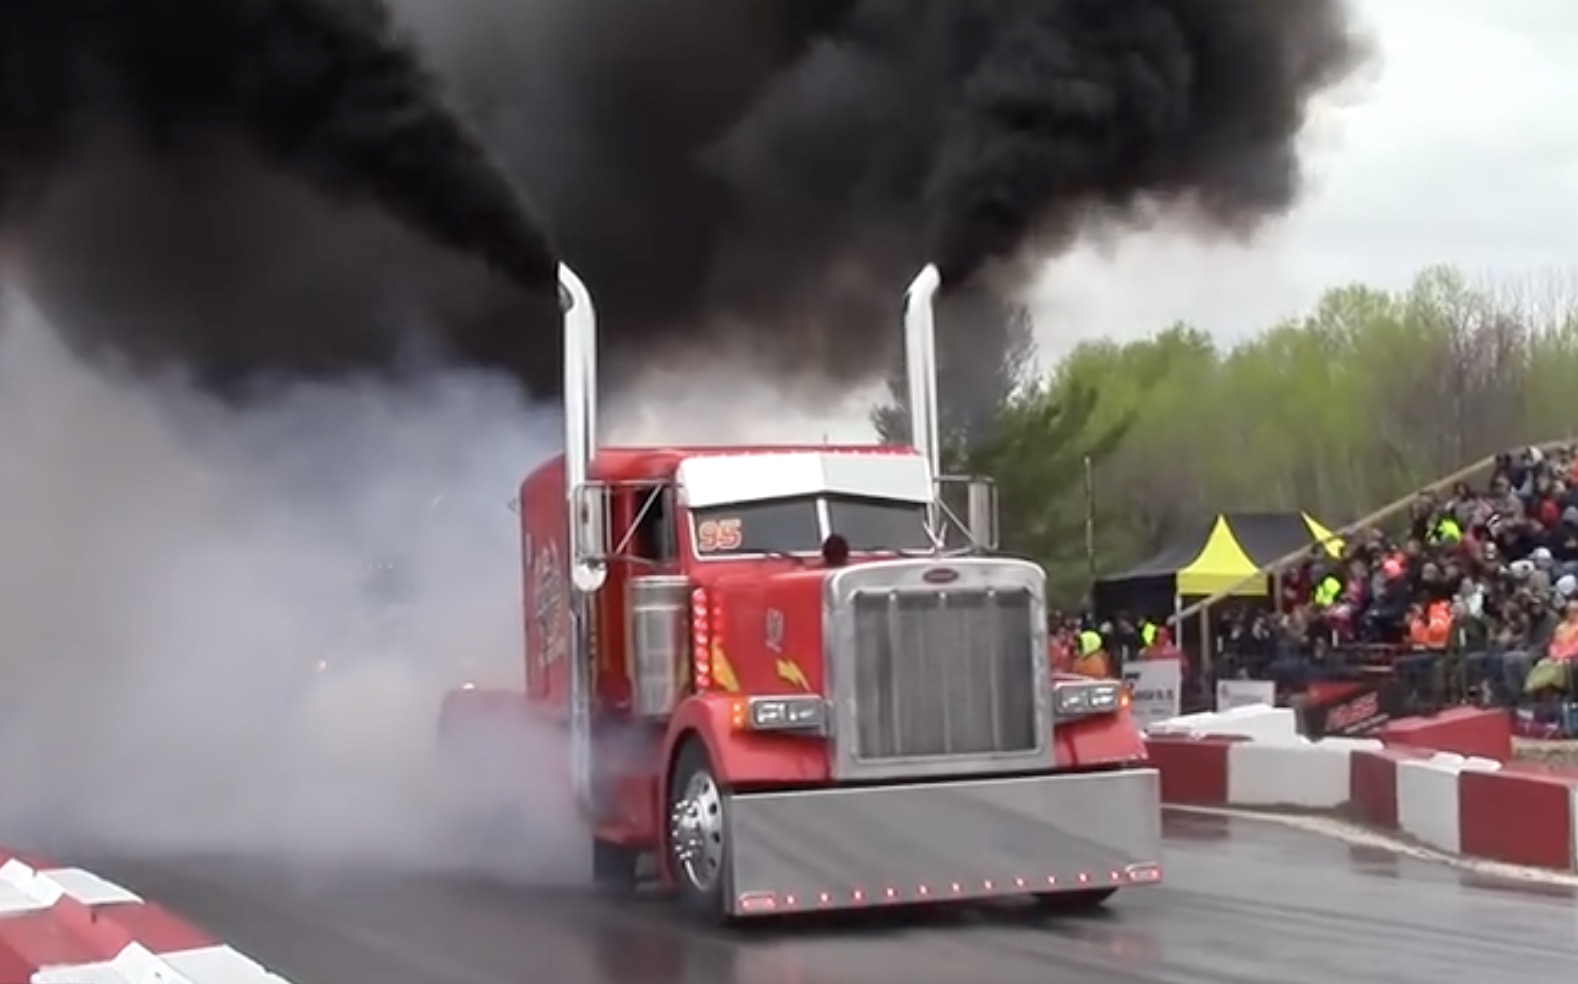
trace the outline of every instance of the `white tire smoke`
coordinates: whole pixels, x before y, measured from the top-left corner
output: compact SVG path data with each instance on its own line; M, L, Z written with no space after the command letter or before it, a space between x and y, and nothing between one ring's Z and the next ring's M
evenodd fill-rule
M553 829L524 829L514 858L473 858L434 766L438 706L445 689L466 680L518 687L521 663L518 541L506 506L520 476L552 449L554 416L524 405L513 381L476 374L435 375L414 388L388 385L285 386L251 410L228 408L173 379L130 381L87 369L64 351L26 299L11 293L0 317L0 829L5 835L129 853L254 852L287 859L334 859L407 865L490 863L537 875L561 866L569 823L552 820ZM402 570L406 591L395 603L368 596L368 565L387 562ZM515 761L509 768L525 782L535 764Z

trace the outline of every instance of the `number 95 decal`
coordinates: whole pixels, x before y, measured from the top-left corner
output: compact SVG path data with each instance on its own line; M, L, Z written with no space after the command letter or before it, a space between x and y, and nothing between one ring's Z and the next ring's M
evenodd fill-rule
M725 552L739 550L743 542L742 521L737 518L702 521L697 528L697 550L701 553Z

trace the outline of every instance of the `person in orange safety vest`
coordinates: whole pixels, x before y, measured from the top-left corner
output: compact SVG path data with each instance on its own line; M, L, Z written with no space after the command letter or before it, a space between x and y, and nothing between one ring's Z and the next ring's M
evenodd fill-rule
M1102 636L1093 630L1086 630L1079 633L1077 655L1071 668L1074 673L1085 676L1100 679L1111 678L1111 667Z
M1444 601L1436 601L1423 610L1416 609L1409 621L1409 642L1417 648L1435 650L1444 650L1450 639L1452 624L1451 608L1449 603Z

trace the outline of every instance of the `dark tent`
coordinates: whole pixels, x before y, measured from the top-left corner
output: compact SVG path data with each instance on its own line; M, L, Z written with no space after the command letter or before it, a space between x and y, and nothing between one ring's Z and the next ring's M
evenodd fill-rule
M1121 573L1098 581L1095 587L1096 611L1105 617L1121 610L1158 619L1193 600L1224 592L1243 598L1266 598L1270 593L1269 578L1252 578L1256 572L1279 559L1318 542L1325 542L1330 553L1339 554L1342 546L1323 525L1305 513L1224 513L1209 522L1194 536L1168 546L1153 557Z

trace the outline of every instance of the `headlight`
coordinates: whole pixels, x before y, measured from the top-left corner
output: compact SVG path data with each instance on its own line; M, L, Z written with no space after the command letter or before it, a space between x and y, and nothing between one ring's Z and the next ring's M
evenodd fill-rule
M1103 681L1087 683L1061 683L1055 686L1056 704L1056 713L1061 716L1078 716L1116 712L1122 705L1123 685L1117 682Z
M773 731L825 731L827 719L826 702L818 695L762 697L750 698L747 703L746 724L750 730Z

